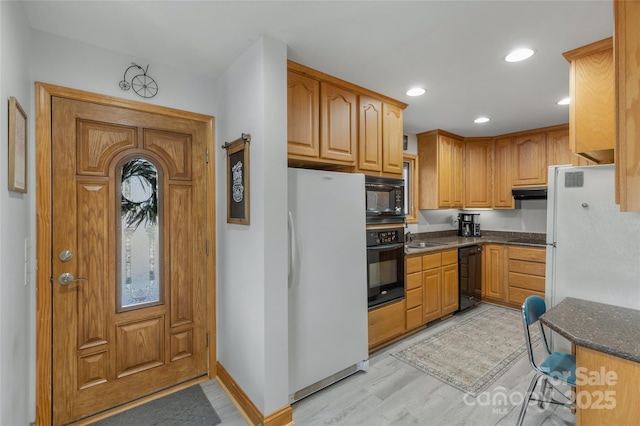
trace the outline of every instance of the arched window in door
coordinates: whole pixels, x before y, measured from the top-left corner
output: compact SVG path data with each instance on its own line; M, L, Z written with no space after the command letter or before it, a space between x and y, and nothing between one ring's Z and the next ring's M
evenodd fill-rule
M160 191L157 167L146 158L133 158L125 162L120 169L120 207L116 221L119 225L117 228L119 272L116 295L117 299L117 308L119 312L163 303L163 287L161 269L161 244L160 231L162 227L162 217L159 205Z

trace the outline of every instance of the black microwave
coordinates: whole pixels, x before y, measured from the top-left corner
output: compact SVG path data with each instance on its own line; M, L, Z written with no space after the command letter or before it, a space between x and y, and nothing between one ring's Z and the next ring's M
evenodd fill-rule
M403 223L405 206L404 199L404 180L402 179L372 176L365 176L366 198L366 212L367 224L390 223Z

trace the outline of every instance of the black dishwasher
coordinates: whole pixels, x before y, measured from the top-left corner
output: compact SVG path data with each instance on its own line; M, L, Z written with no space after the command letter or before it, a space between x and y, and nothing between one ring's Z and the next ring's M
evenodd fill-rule
M458 249L459 286L459 312L463 311L472 307L479 303L481 299L481 281L482 275L481 246L477 245L463 247Z

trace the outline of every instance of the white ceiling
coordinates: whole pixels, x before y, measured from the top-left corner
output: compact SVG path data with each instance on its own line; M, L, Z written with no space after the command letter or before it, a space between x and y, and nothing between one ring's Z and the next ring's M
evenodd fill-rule
M568 107L560 107L554 102L568 95L568 64L561 53L610 36L613 32L612 0L581 1L274 1L25 1L24 5L32 28L131 55L132 60L150 60L216 78L262 35L287 43L289 59L410 104L404 114L405 132L414 133L440 128L464 136L489 136L568 122ZM526 62L509 64L502 59L511 49L520 46L534 47L536 54ZM404 92L414 85L426 87L427 95L411 99ZM482 125L473 124L473 119L481 115L489 116L492 121Z

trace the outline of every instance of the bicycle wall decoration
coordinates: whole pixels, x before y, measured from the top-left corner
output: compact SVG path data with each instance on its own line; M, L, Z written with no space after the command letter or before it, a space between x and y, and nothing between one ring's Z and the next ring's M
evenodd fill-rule
M132 65L125 70L123 80L119 81L119 86L121 89L126 91L132 88L136 94L144 98L152 98L158 93L158 86L155 80L147 74L149 65L144 69L132 61ZM131 82L127 81L127 74L132 68L136 68L143 73L137 74L131 79Z

